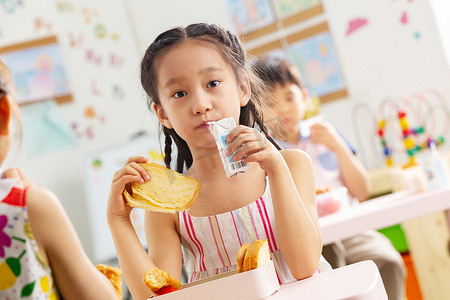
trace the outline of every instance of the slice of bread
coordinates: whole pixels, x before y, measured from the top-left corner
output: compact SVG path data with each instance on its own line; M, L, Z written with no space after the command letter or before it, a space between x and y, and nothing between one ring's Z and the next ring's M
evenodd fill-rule
M150 173L150 180L144 183L133 183L131 187L132 194L125 190L123 194L129 206L160 212L169 212L174 213L177 211L181 212L188 209L197 199L200 191L201 185L200 181L186 176L155 163L139 163Z
M122 299L122 270L118 268L109 266L108 265L98 264L100 265L96 265L97 270L98 270L109 279L109 280L113 286L116 292L117 298L120 300Z
M242 271L246 271L258 268L267 264L270 260L270 253L268 243L268 241L264 239L259 239L254 242L246 249L242 267Z
M145 273L144 278L144 282L146 286L150 288L151 291L155 293L159 290L164 287L169 286L179 289L181 288L181 283L180 281L175 279L168 273L157 268L152 268Z
M247 250L250 245L246 243L244 243L239 250L237 256L237 272L239 273L243 272L243 263L245 255Z

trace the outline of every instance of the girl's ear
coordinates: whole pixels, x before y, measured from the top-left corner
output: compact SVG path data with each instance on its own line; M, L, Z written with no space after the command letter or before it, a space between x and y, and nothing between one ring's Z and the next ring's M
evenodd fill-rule
M10 101L9 97L6 95L1 99L0 100L0 135L9 135L9 127L11 111Z
M172 129L173 127L171 123L167 117L161 105L153 104L153 109L154 109L159 120L161 124L169 129Z
M250 82L248 77L246 77L240 84L241 93L240 94L240 103L241 107L245 106L249 102L251 95L251 89Z

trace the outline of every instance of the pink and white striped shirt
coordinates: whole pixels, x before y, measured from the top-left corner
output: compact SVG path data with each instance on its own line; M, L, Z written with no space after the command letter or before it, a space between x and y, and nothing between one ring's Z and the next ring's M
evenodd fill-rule
M268 180L266 180L266 189L261 197L247 206L228 212L216 215L203 217L193 217L186 211L179 213L180 232L184 265L188 274L188 281L190 282L236 269L236 263L237 254L242 244L246 243L250 244L257 239L267 239L273 262L280 282L285 283L294 281L277 244L274 213ZM317 270L321 272L332 269L322 256Z

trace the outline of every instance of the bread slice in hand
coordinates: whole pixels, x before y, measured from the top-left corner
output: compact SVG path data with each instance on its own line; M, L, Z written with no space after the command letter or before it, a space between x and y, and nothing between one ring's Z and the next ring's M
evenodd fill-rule
M144 278L144 282L147 287L149 287L152 292L157 293L161 288L169 286L172 287L179 289L181 288L181 284L179 280L174 279L170 274L157 268L152 268L145 273Z
M131 187L132 195L125 189L123 194L129 206L160 212L174 212L186 210L197 200L201 186L200 181L186 176L155 163L140 163L140 165L146 169L150 176L150 180L141 184L136 182L132 183Z
M245 252L242 268L242 271L247 271L261 267L267 264L270 260L270 253L268 243L268 241L264 239L259 239L254 242L249 246L247 248Z
M99 264L95 266L101 273L107 277L113 286L115 290L118 299L121 300L122 298L122 270L118 268L102 264Z

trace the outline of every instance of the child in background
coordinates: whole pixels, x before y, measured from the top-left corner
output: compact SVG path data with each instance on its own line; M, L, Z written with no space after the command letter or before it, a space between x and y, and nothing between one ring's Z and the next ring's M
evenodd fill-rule
M306 109L307 90L302 87L300 74L297 68L282 59L276 58L263 58L252 63L253 70L265 83L272 97L263 103L265 120L271 134L283 149L301 149L310 156L313 163L316 183L318 187L338 188L344 186L348 189L351 199L355 196L360 202L366 200L369 194L369 184L368 173L360 163L343 137L328 123L324 121L317 121L308 128L302 123ZM326 260L335 268L365 260L373 260L378 267L390 300L403 299L404 291L404 278L405 274L403 261L400 255L393 247L389 240L381 234L375 231L368 231L357 236L329 245L324 246L323 253Z
M173 214L146 211L145 229L147 238L148 254L141 245L130 220L131 207L127 206L122 194L127 185L133 182L144 182L149 180L149 175L139 163L148 161L143 157L131 157L123 168L117 171L113 178L108 204L107 218L125 280L134 298L143 299L151 295L150 291L143 283L144 272L156 266L180 280L183 262L190 282L235 269L238 250L245 243L249 244L258 239L267 239L278 276L283 283L308 277L317 272L321 255L322 244L315 204L315 188L311 162L303 152L296 150L279 150L273 145L259 114L258 86L246 65L245 53L237 37L231 33L215 25L201 23L172 29L160 34L147 50L141 64L141 82L150 99L149 104L155 111L165 133L165 164L170 167L172 155L176 157L176 170L200 181L202 185L199 196L188 212ZM235 161L242 159L250 165L247 172L227 179L213 136L209 131L208 121L215 121L232 116L238 126L231 131L227 138L228 147L227 155L233 155ZM177 148L176 155L172 154L172 146Z
M0 180L0 299L18 299L24 297L28 299L59 299L59 294L65 299L117 299L113 286L91 263L85 253L75 231L57 198L48 191L33 185L20 169L9 169L1 173ZM11 119L13 115L20 120L19 110L14 99L12 79L9 71L0 59L0 166L4 161L9 151L12 134Z

